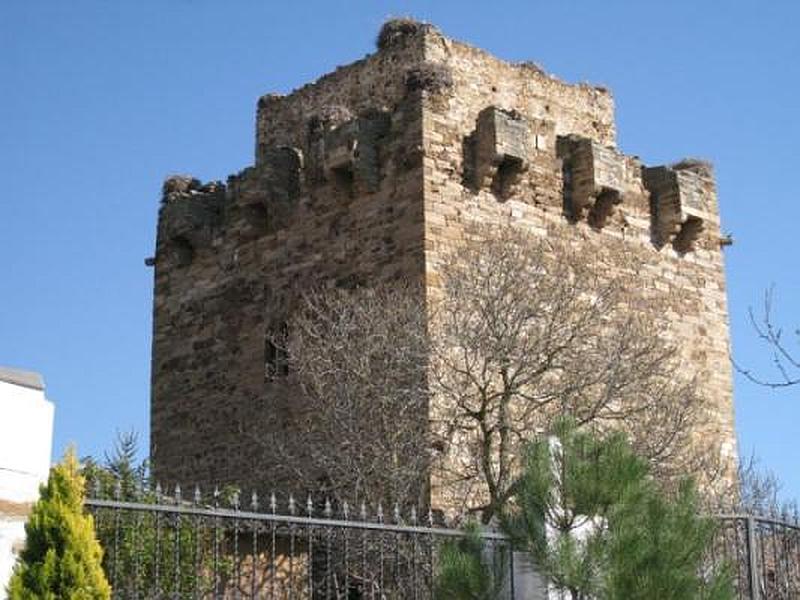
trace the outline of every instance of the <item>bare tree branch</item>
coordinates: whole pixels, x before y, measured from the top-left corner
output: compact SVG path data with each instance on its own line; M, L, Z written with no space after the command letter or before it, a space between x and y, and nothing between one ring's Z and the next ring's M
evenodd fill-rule
M704 478L721 471L716 440L703 440L697 435L708 419L694 379L668 337L669 324L652 317L661 311L641 306L641 296L624 277L608 277L600 262L589 254L508 229L477 229L469 233L474 239L453 250L440 266L441 285L431 316L431 391L434 402L434 433L439 435L446 452L435 465L446 503L465 502L464 510L481 512L483 520L489 520L512 495L522 445L538 432L547 431L559 415L570 414L582 427L595 429L618 428L626 432L638 452L651 461L655 473L666 482L687 472L702 473Z
M709 419L695 381L670 340L668 322L653 317L660 312L657 299L645 300L625 277L609 277L597 259L588 253L508 229L476 228L436 266L440 284L430 290L402 284L352 290L324 290L307 293L289 322L285 339L275 338L274 344L285 349L290 369L286 384L298 390L292 400L292 417L305 425L265 441L280 450L288 474L310 489L320 489L333 496L403 502L426 497L432 474L434 501L439 507L477 513L488 522L514 494L522 446L538 433L548 431L557 417L567 414L586 430L622 429L642 456L649 460L656 475L667 483L688 472L701 473L707 481L720 471L718 438L698 435Z
M415 502L428 489L425 478L430 460L429 438L427 434L428 392L426 377L428 350L425 308L421 289L402 284L355 290L338 289L310 291L303 295L297 309L290 318L283 336L276 335L271 342L286 351L289 374L283 382L292 397L293 418L304 426L287 429L261 441L279 452L287 476L298 486L336 498L371 503Z
M800 521L800 507L795 499L786 499L782 493L782 485L775 473L763 466L755 454L751 454L749 458L740 460L737 481L734 489L729 490L723 497L727 500L714 509L726 512L761 515L796 523Z
M793 350L787 347L783 333L783 329L775 323L773 315L774 285L765 291L763 306L761 315L757 316L752 306L748 310L750 323L757 336L768 348L771 356L771 361L778 374L778 379L769 379L755 374L749 369L745 368L733 360L735 369L752 382L762 386L773 388L784 388L800 384L800 347ZM800 328L793 332L800 345Z

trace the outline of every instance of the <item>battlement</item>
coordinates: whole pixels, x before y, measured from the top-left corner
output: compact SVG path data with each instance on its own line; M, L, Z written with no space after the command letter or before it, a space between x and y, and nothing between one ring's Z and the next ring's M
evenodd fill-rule
M651 194L651 201L656 239L659 244L673 244L678 251L684 253L692 250L694 244L702 232L710 226L719 227L719 217L712 170L709 163L695 161L685 161L671 165L644 169L644 180Z
M429 131L449 126L448 133L463 154L455 166L463 184L476 192L489 189L501 201L528 196L536 185L529 172L556 163L561 171L561 199L551 199L572 222L584 221L600 231L618 210L648 221L651 242L658 247L672 245L682 253L690 252L704 230L709 237L708 249L719 236L716 202L709 199L703 216L682 212L692 175L682 173L670 194L657 166L644 168L635 157L626 157L615 148L614 102L608 90L597 86L563 83L531 63L513 64L444 36L432 25L401 19L387 22L378 36L378 51L357 62L347 65L285 96L269 94L258 100L255 169L265 171L267 196L261 208L251 204L250 214L273 212L271 230L278 228L299 198L312 198L331 186L348 197L379 193L382 178L417 167L429 152L425 143ZM714 196L713 185L703 185L705 195ZM439 110L454 105L458 111ZM687 221L683 235L678 230Z
M484 51L446 37L433 26L404 19L388 21L378 36L378 51L363 59L342 67L286 95L268 94L259 99L256 120L256 164L265 148L271 146L291 146L307 150L309 131L321 126L332 128L366 111L393 111L404 102L417 100L424 94L452 96L453 86L466 80L498 100L503 107L533 118L550 118L555 124L558 135L577 133L596 139L604 145L615 145L615 134L612 97L606 88L584 84L571 85L549 75L532 63L513 64L501 60ZM502 80L502 87L486 80L490 78Z
M728 350L727 312L716 192L711 167L697 160L651 167L617 149L613 97L598 85L564 83L532 63L513 64L445 36L433 26L408 20L392 20L380 30L376 52L285 95L269 94L257 100L255 164L221 182L202 183L190 177L170 177L164 184L155 257L152 428L152 456L162 482L253 484L275 476L279 459L268 450L245 443L253 436L303 429L293 410L292 393L264 375L275 349L268 344L269 332L282 325L307 287L367 285L401 279L421 284L423 297L438 285L437 272L442 256L476 222L514 228L589 249L603 264L599 277L634 276L643 300L659 293L668 296L668 313L687 360L702 372L722 453L735 457Z
M224 187L217 182L203 184L197 179L185 176L170 176L164 183L162 190L162 204L159 221L163 223L164 250L172 264L183 266L190 264L197 250L203 247L209 247L221 222L224 194Z

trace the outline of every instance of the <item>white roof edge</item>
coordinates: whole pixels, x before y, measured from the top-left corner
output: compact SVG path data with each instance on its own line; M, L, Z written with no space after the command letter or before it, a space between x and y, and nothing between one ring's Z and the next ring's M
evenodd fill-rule
M30 388L43 391L45 387L43 376L36 372L0 366L0 381Z

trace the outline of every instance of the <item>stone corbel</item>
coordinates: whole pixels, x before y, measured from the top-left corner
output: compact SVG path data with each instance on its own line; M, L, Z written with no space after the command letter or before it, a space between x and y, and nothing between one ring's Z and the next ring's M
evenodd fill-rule
M168 254L177 265L184 266L189 265L198 249L210 245L215 231L220 225L220 203L224 193L224 186L216 182L204 185L192 178L176 176L165 180L161 212L164 240Z
M342 124L335 128L325 132L323 139L323 172L326 180L351 188L359 185L365 192L376 192L380 186L381 174L380 152L383 139L388 133L390 128L390 118L388 114L378 111L372 111Z
M563 160L564 183L567 207L573 218L577 220L587 219L592 226L602 228L617 206L624 201L625 160L623 156L615 150L604 146L591 139L575 135L558 138L557 147L558 156Z
M476 127L472 140L474 156L474 186L478 189L490 189L505 199L514 194L523 174L528 168L531 139L528 121L516 112L504 110L494 106L489 106L478 115Z
M670 166L647 167L643 169L643 178L645 186L650 193L653 213L653 228L657 242L661 245L671 244L679 253L686 253L693 250L696 242L709 223L719 224L719 220L713 208L714 189L709 166L703 163L695 162L686 162Z

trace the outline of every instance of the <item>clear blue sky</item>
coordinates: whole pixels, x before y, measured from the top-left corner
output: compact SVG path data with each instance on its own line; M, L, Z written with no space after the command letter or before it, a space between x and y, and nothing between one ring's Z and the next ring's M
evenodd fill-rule
M797 264L800 211L797 172L800 167L800 1L701 1L406 2L130 1L1 0L0 5L0 229L0 364L41 371L56 407L55 454L75 440L81 453L100 453L111 444L116 429L137 429L146 438L148 428L152 271L142 261L153 253L160 185L166 174L188 172L202 179L222 179L252 162L255 100L269 91L285 92L373 50L376 33L386 17L410 15L433 22L445 32L511 60L535 60L562 79L606 84L615 92L620 148L655 165L688 155L709 158L716 164L723 225L737 240L726 252L734 351L738 359L757 368L770 366L747 324L746 313L772 282L777 285L779 311L787 325L800 324L800 281ZM784 479L787 494L800 497L800 388L776 393L736 379L737 428L743 454L754 450Z

